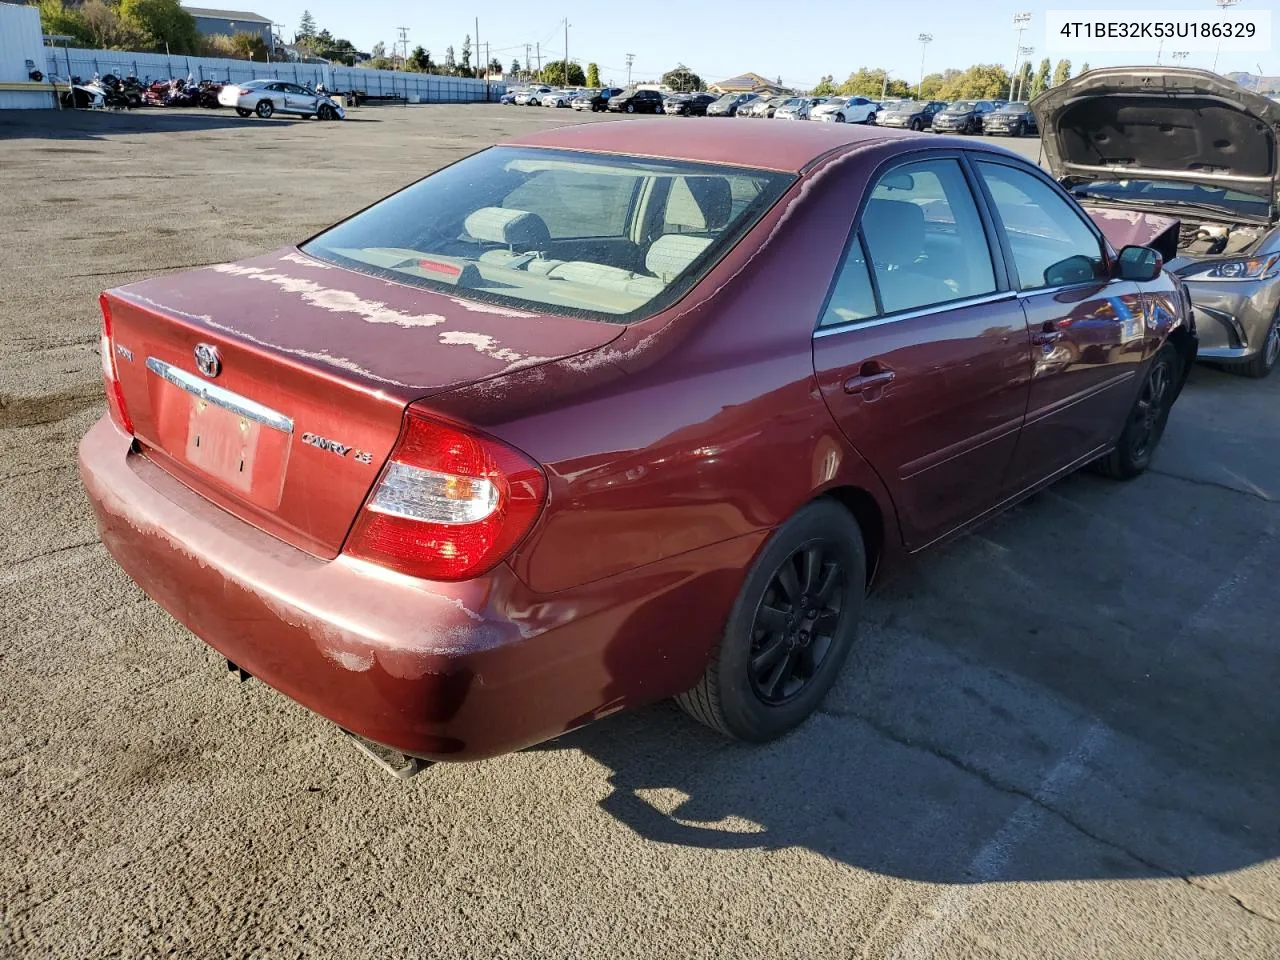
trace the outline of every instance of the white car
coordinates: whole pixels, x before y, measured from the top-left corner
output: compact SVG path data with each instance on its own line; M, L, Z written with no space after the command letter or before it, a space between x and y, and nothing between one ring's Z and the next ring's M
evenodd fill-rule
M570 106L574 98L580 95L581 91L576 89L560 89L558 90L553 90L543 95L541 102L541 106L548 107L566 108Z
M235 108L240 117L248 117L254 114L265 120L278 113L299 115L305 119L314 116L321 120L345 120L345 110L337 101L323 93L305 88L297 84L283 81L263 79L224 85L218 93L218 101L221 105Z
M827 102L813 108L808 119L828 122L875 124L879 107L877 103L861 96L841 97L830 98Z
M552 92L551 88L547 86L536 86L520 92L514 98L515 105L525 105L536 106L540 105L541 100L544 95Z
M809 120L813 110L827 102L826 98L820 97L796 97L787 100L777 108L773 115L773 119L802 120Z

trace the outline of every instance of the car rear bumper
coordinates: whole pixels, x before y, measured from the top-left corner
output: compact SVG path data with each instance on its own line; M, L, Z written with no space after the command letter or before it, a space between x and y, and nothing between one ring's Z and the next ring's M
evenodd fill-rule
M1202 359L1224 362L1247 362L1263 348L1267 333L1280 305L1280 279L1237 282L1183 280L1192 300L1200 344L1198 356Z
M451 584L416 580L350 559L318 560L234 518L184 486L136 450L132 439L104 416L81 440L79 470L104 544L125 572L160 606L223 656L282 693L347 730L408 754L434 760L472 760L516 750L625 708L673 695L694 685L722 628L742 578L766 532L742 536L554 595L533 594L504 564L478 580Z

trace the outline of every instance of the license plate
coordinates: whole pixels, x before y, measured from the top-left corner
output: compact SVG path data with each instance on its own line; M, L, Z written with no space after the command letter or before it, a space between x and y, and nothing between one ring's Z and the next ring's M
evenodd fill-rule
M252 488L260 438L261 424L194 396L191 400L185 455L189 463L235 489L247 492Z

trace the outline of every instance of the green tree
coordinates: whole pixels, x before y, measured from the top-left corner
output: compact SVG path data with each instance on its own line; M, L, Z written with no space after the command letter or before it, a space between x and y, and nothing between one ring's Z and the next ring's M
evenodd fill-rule
M42 32L46 34L72 36L79 44L92 45L93 41L92 33L80 9L66 7L62 0L40 0L39 7Z
M521 72L521 66L518 59L513 59L510 70L510 75L513 77L518 77Z
M1018 99L1025 100L1029 97L1033 78L1033 69L1029 60L1023 62L1018 73L1016 87Z
M195 54L199 45L199 38L194 19L176 0L122 0L118 8L121 19L133 25L137 30L150 36L155 47L162 48L166 45L171 53Z
M566 75L565 61L555 61L544 67L539 77L540 82L554 86L585 86L585 75L583 69L577 64L569 62Z
M446 49L443 66L445 74L451 75L456 73L457 69L457 65L455 53L453 46L449 45Z
M941 90L945 81L944 74L935 72L924 76L918 85L917 96L923 100L935 100L941 98Z
M705 88L702 78L683 64L679 64L674 68L661 76L661 82L677 92L690 92L702 90Z
M599 69L597 63L589 63L587 67L586 76L586 86L593 88L599 88L602 86L599 74Z
M371 51L371 58L375 60L386 60L386 46L384 42L380 41L374 44Z
M86 0L79 10L91 37L91 45L102 48L132 50L147 49L155 45L155 41L150 33L132 21L121 16L117 8L103 0ZM187 53L192 51L187 48L175 52Z
M1082 75L1086 73L1090 70L1090 66L1088 62L1083 62L1077 75Z
M315 20L309 10L304 9L299 25L296 37L296 42L306 45L308 41L315 37L317 32Z
M502 62L497 58L492 58L489 63L487 69L487 74L501 74L503 71Z
M815 96L830 96L836 94L836 89L832 75L824 75L810 93Z
M860 68L849 76L839 89L839 94L850 96L860 95L879 100L883 93L886 98L899 98L907 96L911 91L907 81L889 78L886 70L879 68Z
M470 35L466 34L461 49L460 61L459 65L462 71L470 74L472 46Z
M1054 69L1052 85L1057 86L1063 83L1071 77L1071 61L1066 59L1060 59Z
M243 31L232 35L231 39L232 43L233 55L239 59L265 60L269 59L269 50L264 40L260 34Z
M1049 59L1045 58L1040 63L1032 84L1031 95L1034 98L1045 91L1049 85L1051 65Z
M409 57L406 65L407 69L419 72L429 72L433 65L431 61L429 52L422 45L418 45L413 50Z

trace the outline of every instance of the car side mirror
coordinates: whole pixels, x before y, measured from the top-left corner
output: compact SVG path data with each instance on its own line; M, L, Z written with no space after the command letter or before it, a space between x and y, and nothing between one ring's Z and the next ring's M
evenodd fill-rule
M1115 274L1120 279L1141 282L1152 281L1159 276L1163 268L1163 257L1159 252L1149 246L1127 245L1120 250L1116 263Z
M1053 264L1044 270L1044 278L1046 286L1055 287L1087 282L1096 279L1095 260L1087 256L1078 254L1064 259Z

